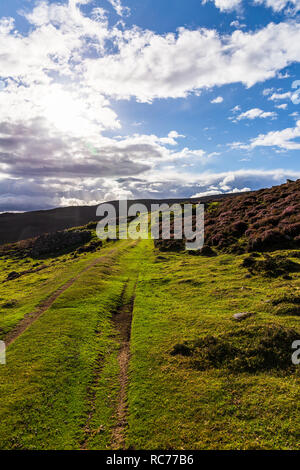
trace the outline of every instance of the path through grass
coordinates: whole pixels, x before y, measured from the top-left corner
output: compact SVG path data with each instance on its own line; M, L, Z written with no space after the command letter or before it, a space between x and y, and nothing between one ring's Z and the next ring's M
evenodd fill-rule
M7 365L0 368L0 434L1 449L53 449L104 448L110 443L112 426L117 422L115 413L119 390L119 367L118 363L119 339L112 317L119 307L123 287L132 269L136 272L138 260L144 254L139 246L131 242L122 242L114 244L115 252L106 254L101 262L82 274L71 287L59 296L51 307L40 316L7 350ZM97 369L101 360L101 368Z
M0 366L0 442L3 449L253 449L298 449L300 428L299 392L300 374L298 368L258 369L252 372L228 368L221 360L202 363L196 353L190 356L172 353L176 344L204 344L208 337L220 345L225 337L234 351L238 350L241 340L245 341L246 355L251 353L250 332L257 332L258 336L281 326L300 334L299 318L293 299L299 298L300 284L299 271L293 272L290 278L266 278L257 273L251 276L241 264L246 255L193 256L183 253L159 253L150 241L133 242L122 241L103 248L101 262L82 272L101 253L89 254L78 260L57 260L45 274L31 275L2 284L1 294L6 304L13 295L17 302L0 317L2 335L16 326L41 300L81 272L80 277L7 348L7 366ZM245 311L254 313L241 323L233 320L233 314ZM296 263L300 258L287 253Z

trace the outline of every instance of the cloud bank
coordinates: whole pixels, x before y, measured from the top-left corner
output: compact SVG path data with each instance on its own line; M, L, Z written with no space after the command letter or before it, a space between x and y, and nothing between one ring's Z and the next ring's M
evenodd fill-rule
M227 177L222 174L182 173L183 164L202 164L217 156L217 151L210 155L205 149L184 147L184 138L179 129L162 136L141 134L118 136L123 124L116 110L115 100L134 100L144 103L150 103L158 99L176 99L226 84L239 83L249 87L273 77L290 63L300 62L300 25L295 22L272 23L256 31L237 31L222 35L213 29L201 28L192 30L182 27L176 33L160 34L134 26L126 29L122 23L110 24L105 10L99 7L93 8L89 17L83 14L80 5L93 4L88 0L70 0L66 4L40 1L31 9L23 12L23 19L28 22L28 32L22 33L16 29L13 18L0 18L0 211L44 208L72 204L95 203L120 197L186 197L208 191L228 191L253 187L266 181L281 180L293 174L279 170L250 174L234 173L235 185L219 184ZM299 144L292 141L299 133L299 123L295 128L262 135L252 141L251 147L273 145L283 148L299 148ZM238 115L237 120L272 117L275 114L253 109ZM108 0L118 15L123 18L131 12L117 0ZM224 11L235 7L241 2L218 0L215 4ZM218 95L212 102L221 103L224 99ZM275 101L282 98L273 94L269 99Z

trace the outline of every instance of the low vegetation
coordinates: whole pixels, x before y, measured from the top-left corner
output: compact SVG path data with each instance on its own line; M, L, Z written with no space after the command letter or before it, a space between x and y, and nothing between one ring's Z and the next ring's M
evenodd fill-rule
M176 344L171 352L172 356L178 354L191 357L191 366L199 370L204 370L211 367L219 368L225 367L232 371L239 373L243 371L253 372L273 370L282 370L286 373L292 373L298 370L293 364L292 366L290 349L293 342L299 338L299 332L274 324L275 325L254 326L244 327L237 330L229 331L219 336L212 335L197 339L190 343Z
M300 303L300 251L295 237L289 241L290 246L266 252L259 250L247 252L249 240L244 238L246 231L230 245L224 246L207 243L200 252L188 253L180 245L175 252L169 239L164 247L150 240L136 241L126 240L99 242L95 234L95 223L74 228L74 232L90 232L89 240L32 258L31 247L35 239L3 247L0 254L0 340L11 339L7 351L7 364L0 367L0 448L6 449L299 449L299 431L300 366L292 363L293 342L300 339L299 309ZM279 209L279 198L285 203L293 183L274 189L274 201L267 190L255 195L258 212L273 204ZM220 229L220 217L225 205L233 204L230 199L208 206L209 213L216 218L216 230ZM236 196L241 203L254 195ZM242 248L240 253L231 248L237 244Z
M245 258L242 263L243 267L247 268L250 274L260 274L266 277L276 277L283 276L289 278L291 273L299 271L299 264L291 259L288 255L284 255L280 254L274 255L265 254L261 256L257 253L254 253L249 256Z
M261 190L218 201L206 203L205 216L205 243L219 251L239 254L256 251L263 252L286 248L300 248L300 179L294 182L290 181L285 184L268 189ZM180 240L159 240L155 246L164 251L179 251L184 249L184 239L180 244Z

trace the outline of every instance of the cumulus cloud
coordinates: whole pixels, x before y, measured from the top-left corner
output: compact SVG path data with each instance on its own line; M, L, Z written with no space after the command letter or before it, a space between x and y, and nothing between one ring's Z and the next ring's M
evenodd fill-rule
M250 145L252 149L253 148L260 146L276 147L287 150L295 150L300 149L300 143L294 140L300 137L300 120L297 120L295 128L287 128L280 131L272 131L264 135L262 134L256 138L252 140Z
M240 7L242 3L242 0L204 0L203 3L207 3L209 1L213 1L217 9L218 8L220 11L225 12L229 12Z
M91 17L84 16L75 1L64 4L50 3L42 1L29 13L25 13L25 17L32 27L26 36L15 31L13 20L8 18L0 19L0 65L1 75L24 82L28 84L37 82L48 84L52 82L54 73L79 80L94 91L109 97L121 99L133 97L143 102L148 102L156 98L175 98L182 97L205 88L240 82L248 87L265 80L276 76L277 72L291 63L300 61L300 51L297 45L300 39L300 24L284 22L277 24L271 24L255 32L236 30L230 35L222 35L213 30L202 28L195 30L179 28L178 32L161 35L134 27L123 30L115 26L109 26L107 18L96 9ZM22 56L22 62L15 59Z
M226 186L225 187L221 187L222 191L220 190L215 190L213 189L202 192L197 193L193 195L192 194L192 198L199 198L207 196L214 195L230 193L240 193L250 191L251 189L246 187L239 189L240 188L235 188L233 189Z
M235 118L237 120L248 119L252 120L258 118L276 118L277 114L276 112L267 112L262 110L258 108L254 108L242 113Z
M245 170L219 172L219 173L204 172L195 174L183 173L179 174L171 171L167 175L161 174L156 171L151 172L146 179L142 178L137 181L123 181L123 184L135 195L139 195L143 198L149 198L154 197L159 198L170 197L170 193L174 197L200 197L206 194L217 194L233 192L242 192L250 189L256 189L284 183L287 178L295 179L300 177L300 172L298 171L279 169L269 170L259 169L255 170L253 169ZM195 196L200 194L201 196Z
M178 98L216 86L239 82L248 87L275 76L282 69L291 63L300 61L300 52L297 46L300 39L300 24L286 22L269 25L254 32L235 31L230 35L223 35L205 28L191 30L181 27L176 33L160 34L135 27L125 28L119 24L111 25L104 9L96 7L87 18L79 7L92 2L88 0L70 0L64 3L43 1L36 2L35 7L22 13L29 26L24 33L17 31L12 18L0 18L0 210L22 210L80 203L90 204L119 197L166 197L171 195L183 197L210 190L215 184L220 191L251 187L244 179L218 186L218 176L182 172L183 165L204 164L219 153L181 145L184 138L180 131L172 130L165 135L139 134L109 137L114 132L121 133L122 123L117 114L114 99L134 98L141 102L150 102L156 99ZM129 12L118 0L109 0L117 13L124 16ZM225 10L233 7L233 2L219 1L218 5Z
M282 103L284 104L276 105L275 106L276 108L285 110L288 106L288 104L286 103Z
M274 88L267 88L262 91L263 96L267 96L273 93L274 92Z
M129 16L130 14L130 8L122 6L121 1L119 0L108 0L109 2L113 7L118 15L122 17L123 16Z
M5 18L0 20L1 109L0 118L0 178L2 185L1 207L5 210L16 207L20 210L81 203L93 203L107 197L131 196L130 192L116 183L116 178L140 175L159 165L181 159L206 158L204 150L184 148L177 151L178 140L185 137L174 129L165 136L135 134L125 137L104 137L104 131L115 131L122 127L109 99L110 93L102 94L85 82L81 67L86 54L97 57L105 54L104 45L108 38L117 39L119 32L113 28L109 30L105 11L99 7L93 10L91 18L85 17L78 6L86 4L88 0L70 0L67 4L49 3L42 1L30 12L23 13L31 27L27 36L15 31L13 19ZM101 182L101 190L92 188L91 181ZM116 8L121 3L115 2Z
M300 0L254 0L254 3L266 6L276 12L282 12L287 6L288 8L288 12L293 14L299 11L300 9Z
M191 173L178 172L170 170L166 172L155 170L136 176L127 176L116 179L92 177L88 178L79 178L72 180L60 178L56 180L51 178L46 179L37 177L26 180L12 178L10 179L0 180L0 211L19 210L35 210L70 205L92 205L111 200L128 198L132 199L143 198L177 198L200 197L210 194L246 191L250 188L255 189L283 183L288 178L295 179L300 177L300 172L286 169L265 170L243 170L214 173L207 172Z
M47 120L43 118L36 118L26 122L0 122L0 193L0 211L11 210L27 210L52 207L71 204L95 204L104 200L122 197L130 197L138 192L133 193L121 183L117 183L118 179L144 179L159 166L162 175L168 176L168 165L172 162L190 162L194 159L205 162L212 156L201 149L190 149L186 147L181 150L176 148L178 139L185 137L174 130L165 137L137 134L130 136L110 138L93 135L89 141L81 136L67 135L54 127L49 127Z
M205 88L240 82L248 87L276 76L277 72L291 63L300 61L300 51L297 45L300 40L300 23L285 23L271 24L255 32L234 31L231 35L222 36L214 30L202 29L192 31L181 27L176 34L170 33L163 36L152 32L135 29L127 30L122 37L118 37L118 52L95 58L88 58L84 62L86 80L96 90L102 93L112 95L116 98L129 99L132 95L142 102L150 102L156 98L174 98L185 97L190 93ZM256 44L260 44L259 50Z
M292 94L291 92L280 93L274 92L276 93L272 93L272 94L268 99L272 101L283 100L291 98Z
M17 177L33 177L37 176L75 178L80 176L85 177L93 177L97 176L106 177L113 177L138 174L151 168L156 165L180 159L189 159L194 156L201 158L205 156L205 150L192 150L186 147L182 150L172 150L177 144L176 139L183 137L175 131L171 131L167 137L159 137L155 135L144 135L136 134L127 137L115 138L94 137L94 140L86 141L83 137L68 136L54 128L49 128L45 119L34 119L24 124L23 122L15 123L4 122L0 124L0 171L10 176Z
M215 98L216 99L211 100L211 103L215 104L219 104L223 102L223 100L224 100L222 96L219 96Z
M287 13L292 15L296 13L300 10L300 0L254 0L253 5L262 5L267 8L271 8L273 11L277 13L285 11ZM214 2L215 6L222 12L230 12L234 10L240 9L242 5L242 0L204 0L203 3L210 1Z
M295 127L291 128L287 128L279 131L271 131L266 134L261 134L251 140L249 144L245 144L238 142L232 144L232 148L249 149L253 149L257 147L276 147L283 150L296 150L300 149L300 143L294 140L300 137L300 120L298 120Z
M231 22L230 25L230 26L235 28L238 29L246 28L246 24L242 24L238 21L240 20L235 20Z

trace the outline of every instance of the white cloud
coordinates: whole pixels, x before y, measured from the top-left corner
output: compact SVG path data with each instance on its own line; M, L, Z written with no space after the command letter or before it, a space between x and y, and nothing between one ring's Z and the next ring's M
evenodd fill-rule
M279 72L277 74L277 78L280 79L285 79L290 78L290 76L288 72L283 73Z
M12 123L4 122L0 123L0 171L10 177L33 177L37 176L51 178L62 177L71 179L79 177L92 177L98 175L109 177L127 176L141 173L158 165L162 165L170 161L195 158L200 159L206 156L205 151L200 149L192 150L186 147L182 150L174 151L168 147L177 145L176 139L183 137L175 131L170 132L167 137L159 137L155 135L146 135L136 134L127 137L109 138L90 134L88 140L81 136L69 135L53 127L49 126L47 120L41 118L28 120L24 123Z
M254 0L254 5L262 5L267 8L271 8L276 13L284 11L289 14L293 14L297 13L300 9L300 0ZM222 12L229 12L236 9L240 9L242 5L242 0L203 0L203 3L207 3L207 1L212 1L218 9Z
M122 17L123 16L129 16L130 14L130 8L122 6L121 1L122 0L108 0L109 2L113 7L118 15Z
M277 72L293 62L300 62L300 50L297 45L300 41L300 24L284 22L277 24L271 24L255 32L234 31L231 35L219 35L216 31L203 28L195 31L180 28L177 34L171 33L162 36L149 31L142 31L135 28L118 35L118 52L110 53L102 57L85 59L84 64L85 68L84 75L89 85L99 92L110 95L118 99L128 99L134 95L140 102L150 102L156 98L174 98L185 97L190 93L215 86L240 82L248 87L276 76ZM259 50L256 44L260 44Z
M173 139L184 138L185 138L185 136L181 134L180 134L176 131L172 130L174 131L170 131L168 134L168 137Z
M26 18L32 26L28 35L23 35L15 31L13 19L2 19L0 23L0 67L2 78L10 77L15 80L20 80L27 85L37 82L47 84L52 82L54 74L82 83L96 92L118 99L134 97L139 101L148 102L156 98L173 98L184 97L193 92L196 93L205 88L240 82L248 87L275 76L282 69L291 63L300 61L300 51L297 45L300 40L300 24L288 23L271 24L254 32L236 30L230 35L220 35L216 31L203 28L196 30L181 28L175 33L160 35L134 27L130 29L123 30L115 26L110 27L103 10L94 9L94 15L90 18L83 15L75 1L65 4L48 3L43 1L36 6L31 13L26 13ZM22 56L22 61L15 59Z
M230 26L235 28L237 29L241 29L246 27L246 24L242 24L237 20L235 20L231 22L230 25Z
M198 198L208 196L221 194L223 192L219 190L205 190L207 191L200 192L192 195L191 197L194 198Z
M279 109L283 109L283 110L287 109L288 104L286 103L282 103L284 104L274 106Z
M228 173L224 178L222 182L221 181L221 185L228 185L226 184L230 183L234 182L235 178L234 173Z
M17 32L12 18L1 18L0 23L0 95L1 99L0 122L0 210L43 208L69 204L92 203L122 196L166 197L171 193L183 198L203 191L222 190L219 181L229 190L248 188L257 181L262 182L273 181L273 174L253 175L237 174L233 183L223 181L228 174L212 174L181 171L184 165L203 164L218 154L201 149L177 146L178 140L185 138L179 131L171 130L166 135L138 134L124 136L106 137L105 131L120 131L122 124L114 108L113 99L134 98L143 102L150 102L157 98L179 98L211 87L240 82L248 87L273 77L290 63L300 61L300 25L293 23L272 24L254 32L235 31L230 35L220 35L214 30L180 28L177 32L161 35L133 27L129 29L109 24L104 9L96 7L90 18L83 15L79 5L88 4L88 0L70 0L68 4L39 1L31 11L24 14L28 23L28 33ZM123 14L122 5L114 0L115 7Z
M286 92L284 93L273 93L268 99L273 101L282 100L288 99L291 98L292 94L291 92Z
M258 108L254 108L247 111L240 114L240 115L236 117L236 120L248 119L252 120L258 118L276 118L277 114L276 112L266 112Z
M167 164L176 161L183 165L191 165L196 161L205 164L212 155L201 149L173 149L184 136L174 129L165 136L139 134L109 138L103 136L103 131L121 129L121 123L109 100L113 92L101 93L85 80L84 58L88 56L105 57L105 41L109 39L122 49L121 42L126 40L126 35L134 34L135 28L126 33L116 27L109 28L105 13L102 9L95 8L91 18L84 17L78 5L89 2L73 0L66 4L39 2L33 10L25 15L31 26L28 34L23 36L15 31L12 19L0 19L1 110L0 117L0 163L1 181L6 181L12 192L0 198L1 207L10 208L14 204L22 210L33 208L36 204L46 207L69 203L90 203L115 195L132 194L114 181L119 178L136 178L146 174L158 167L163 172ZM100 186L110 188L106 191L92 188L92 181L101 181ZM33 195L33 188L40 197Z
M232 193L238 193L242 192L240 193L251 191L251 188L246 187L239 189L240 188L235 188L230 191Z
M263 90L262 94L265 96L267 96L274 92L274 88L267 88Z
M254 5L262 5L267 8L271 8L276 13L284 11L289 14L293 14L297 13L300 9L300 0L254 0ZM203 0L203 3L210 1L214 2L215 6L222 12L229 12L236 9L240 9L242 5L242 0Z
M291 13L295 13L300 10L300 0L254 0L254 3L258 4L262 4L268 8L272 8L274 12L279 12L283 11L286 7L289 7L289 12Z
M216 7L217 8L221 10L219 11L225 12L229 12L240 7L242 3L242 0L203 0L203 3L207 3L207 1L213 1Z
M231 144L232 148L249 149L253 149L257 147L276 147L283 150L300 150L300 143L294 140L300 137L300 120L297 120L295 128L288 128L278 131L271 131L266 134L261 134L257 137L251 140L250 144L245 144L238 142Z
M15 210L31 210L61 206L72 204L80 205L84 204L89 205L120 198L164 198L171 197L186 198L209 191L214 193L233 192L266 187L285 182L286 178L296 179L300 177L300 172L286 169L262 170L243 170L214 173L205 172L197 173L185 173L170 169L169 171L153 170L144 175L127 176L114 180L104 177L79 178L71 181L67 179L53 180L36 177L29 180L13 179L0 180L0 211ZM224 180L227 181L227 188L222 190L224 186Z
M112 109L109 101L101 94L94 94L90 88L83 85L69 83L68 86L53 82L48 84L43 83L23 84L13 80L9 80L6 87L1 93L1 121L11 121L28 120L38 118L43 118L47 120L50 126L54 126L59 130L71 134L83 136L87 136L97 134L102 130L120 128L120 123L116 114Z
M224 97L219 96L214 99L210 101L212 102L210 103L217 104L222 103L224 99L222 98Z

